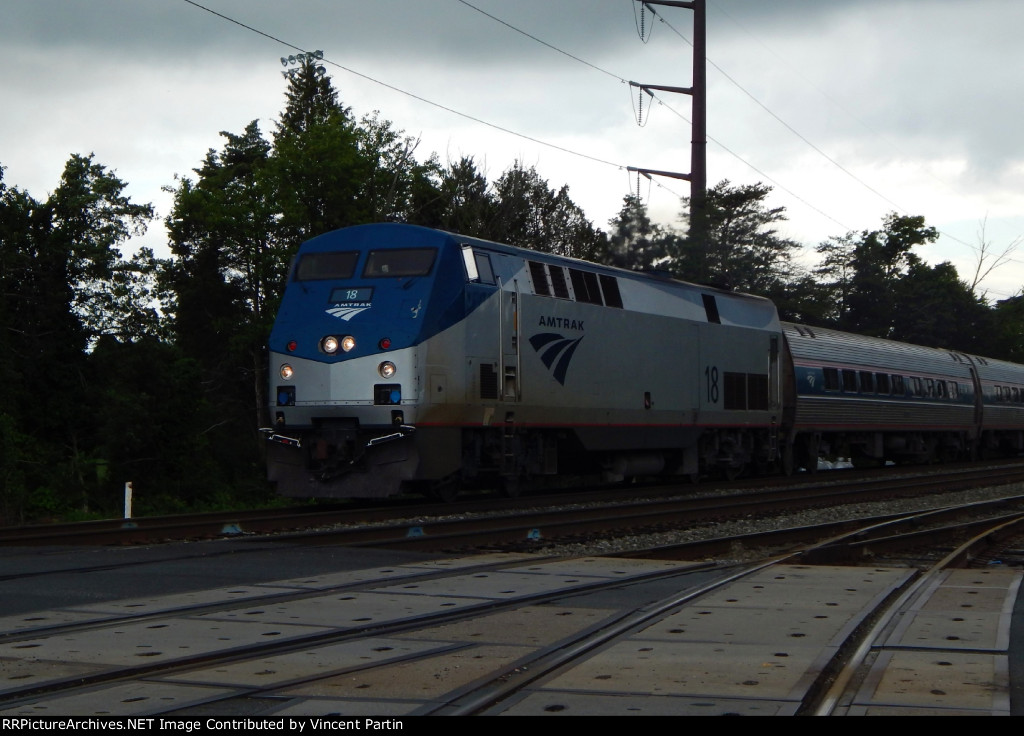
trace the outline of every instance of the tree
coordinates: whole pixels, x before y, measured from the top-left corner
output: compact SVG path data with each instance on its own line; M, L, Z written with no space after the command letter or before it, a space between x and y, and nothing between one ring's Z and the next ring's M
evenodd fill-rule
M821 301L816 323L825 326L838 327L849 308L848 304L854 277L854 256L858 243L856 233L850 232L842 236L832 236L815 248L821 259L818 266L812 270L814 289L821 291L824 297Z
M174 206L166 222L174 261L165 271L164 284L173 296L174 334L184 357L200 367L204 379L194 387L191 408L197 419L188 431L211 453L223 452L224 460L214 463L226 476L246 474L241 470L259 464L258 426L267 426L266 370L263 346L275 315L291 253L290 245L282 235L273 183L269 173L270 147L253 120L242 134L221 133L227 141L221 151L209 150L201 167L195 170L198 180L182 179L174 193Z
M60 184L45 204L51 215L52 225L50 235L56 248L55 256L64 259L63 273L72 289L71 309L81 320L90 338L110 332L117 333L122 318L116 308L130 305L131 312L142 308L137 303L148 294L146 285L140 285L141 293L126 275L133 273L147 277L144 258L129 266L122 259L119 248L133 235L142 234L154 214L152 204L135 205L123 193L126 184L89 157L74 155L68 161Z
M1011 298L998 301L992 311L993 326L992 330L993 344L996 349L986 355L1018 363L1024 363L1024 292Z
M594 229L582 210L570 199L567 185L555 192L533 167L526 170L518 160L495 182L496 212L491 239L536 250L570 257L592 260L604 249L604 234Z
M352 117L350 109L341 105L330 77L319 73L319 66L307 59L290 78L286 91L287 104L277 124L273 137L273 152L270 171L276 201L281 213L282 234L293 252L306 239L334 229L370 221L372 209L361 196L362 187L371 173L371 165L360 150L361 133Z
M241 135L221 132L226 141L222 152L208 151L202 167L195 169L198 181L183 179L176 190L174 207L166 222L173 253L179 258L178 267L185 282L177 285L180 292L193 292L200 303L206 300L203 293L191 288L189 283L205 265L214 269L230 290L240 312L248 315L248 321L267 326L274 315L291 251L282 241L278 225L279 211L268 175L270 145L260 134L257 121L252 121ZM211 315L202 314L201 323L209 323ZM204 290L212 285L203 283Z
M761 184L734 186L726 179L707 191L704 210L705 230L703 237L698 239L692 232L680 243L679 252L672 264L673 270L685 279L752 293L765 294L777 289L789 279L792 270L791 253L799 247L794 241L780 237L774 226L787 218L783 207L770 208L765 204L772 187ZM688 199L684 199L684 216L693 203Z
M850 263L853 273L846 299L846 307L839 321L841 329L879 337L892 337L897 317L897 282L910 268L920 265L920 258L912 252L913 247L936 241L938 234L934 227L926 226L922 216L902 216L892 212L884 218L882 230L864 231L854 247Z
M635 195L629 195L623 198L623 204L617 216L609 222L611 230L608 236L608 246L606 252L601 255L600 261L609 265L636 270L650 270L668 261L676 238L651 221L645 205Z
M357 139L366 170L358 196L366 205L365 216L369 222L390 221L410 221L415 219L419 203L426 193L435 192L440 172L436 159L432 158L422 165L413 158L420 141L394 129L389 121L380 119L378 112L363 118L357 130Z
M438 179L436 184L424 180L420 186L414 188L414 205L409 219L411 223L481 238L494 238L493 224L496 219L497 200L484 174L478 170L472 157L465 156L443 168L434 161Z
M909 264L907 271L899 280L896 287L895 314L890 335L894 340L991 356L996 346L992 344L992 314L983 300L974 293L970 285L960 279L955 267L947 261L932 267L918 260Z
M975 250L977 254L977 259L973 275L969 285L972 291L977 291L981 283L994 271L1009 262L1013 254L1024 241L1024 235L1020 235L1013 239L998 253L994 251L992 242L987 238L986 233L987 217L981 221L977 235L978 244Z
M145 293L145 258L125 263L119 250L132 234L141 232L152 215L152 206L134 204L123 193L126 184L90 156L72 155L66 164L60 183L44 203L15 188L0 186L0 371L9 396L0 416L0 437L5 457L0 466L4 479L3 498L6 513L19 519L34 511L88 508L97 470L95 431L97 413L96 388L101 379L92 373L86 352L103 334L137 337L151 330L152 307L137 300ZM132 313L148 316L127 327Z

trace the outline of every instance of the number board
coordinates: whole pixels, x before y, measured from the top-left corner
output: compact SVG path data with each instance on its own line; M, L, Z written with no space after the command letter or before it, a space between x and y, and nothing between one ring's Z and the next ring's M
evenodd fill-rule
M341 304L370 303L372 298L373 291L373 287L341 287L332 289L330 300L331 304Z

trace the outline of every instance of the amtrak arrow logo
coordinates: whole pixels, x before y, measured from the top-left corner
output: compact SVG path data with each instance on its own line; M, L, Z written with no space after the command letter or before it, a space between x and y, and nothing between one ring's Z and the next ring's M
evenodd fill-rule
M370 308L368 305L364 306L360 305L347 305L326 309L327 313L342 320L347 321L363 311Z
M553 376L560 384L564 386L566 374L572 357L583 337L571 339L555 333L540 333L529 338L530 343L537 352L545 366L552 370Z

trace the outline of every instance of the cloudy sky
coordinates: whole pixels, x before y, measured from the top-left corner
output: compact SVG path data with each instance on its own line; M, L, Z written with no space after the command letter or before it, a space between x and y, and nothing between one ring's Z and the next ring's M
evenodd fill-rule
M0 0L0 39L6 60L0 72L0 157L5 183L42 198L55 187L69 154L91 153L128 183L130 196L167 214L169 199L160 189L199 165L208 148L221 148L220 131L240 132L255 118L268 136L284 103L281 55L319 48L344 103L359 117L374 111L420 141L417 155L452 159L470 154L492 180L517 159L535 168L555 189L564 184L597 227L605 227L637 182L626 166L689 172L690 99L661 92L639 126L629 81L686 87L692 83L692 12L659 6L654 16L632 0L180 0ZM763 182L774 187L771 204L788 210L783 234L806 245L811 263L814 245L830 236L879 227L887 212L922 215L943 234L938 243L918 250L927 262L952 261L966 280L974 274L981 232L997 252L1024 235L1024 43L1024 2L998 0L707 0L708 179L743 184ZM690 192L684 180L641 180L640 193L659 222L677 224L678 198ZM1024 246L983 284L993 300L1019 293L1024 282ZM166 239L158 221L143 241L159 250Z

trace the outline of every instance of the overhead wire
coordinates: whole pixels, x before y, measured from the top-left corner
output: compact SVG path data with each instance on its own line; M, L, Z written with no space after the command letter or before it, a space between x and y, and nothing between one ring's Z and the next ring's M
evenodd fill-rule
M325 57L322 62L377 85L467 120L548 148L593 162L628 170L628 166L578 151L525 134L455 109L378 79ZM745 89L712 60L707 61L734 85L810 147L856 181L899 210L905 210L850 172L798 132ZM462 5L562 55L623 83L627 83L623 77L555 46L509 23L465 0L456 0ZM846 225L807 201L781 184L713 137L708 135L708 139L774 185L817 213L840 226L849 229ZM242 28L297 51L304 51L302 47L212 9L194 0L183 0L188 4ZM690 41L652 7L641 1L641 5L647 8L656 19L663 23L686 43L692 46ZM686 122L687 118L655 95L648 92L652 99L663 105ZM653 181L655 185L681 198L678 194L661 182Z
M721 67L710 59L706 57L706 61L739 90L778 122L812 149L841 171L873 194L903 213L909 212L909 210L880 192L827 154L773 111L739 83ZM686 43L692 47L692 43L679 31L652 7L640 0L643 5L647 6L659 21L663 23ZM945 231L938 231L944 236L962 245L974 247L959 238ZM796 198L819 213L825 215L820 210L810 205L804 199ZM750 163L740 158L747 165L754 168ZM785 190L792 196L797 196L789 190ZM838 223L834 218L824 215L829 219ZM837 107L843 108L836 103Z
M621 82L626 82L623 78L615 74L581 58L563 50L489 13L465 0L456 0L456 1L477 12L506 27L511 30L524 36L552 50L569 58L617 80Z
M812 210L848 231L852 229L843 223L804 199L746 160L719 141L708 134L707 139L714 143L727 153L743 163L760 176L770 182L777 188L786 193ZM688 118L656 95L652 94L652 98L686 122L691 123Z
M439 103L370 76L327 58L326 56L319 62L333 66L370 82L426 104L471 121L543 146L598 163L616 167L620 169L627 169L626 165L610 161L577 151L530 136L490 122ZM247 30L297 51L304 52L303 48L203 5L195 0L183 0L188 4Z
M707 136L708 140L716 144L724 151L750 168L759 175L769 180L778 188L827 219L848 230L850 228L793 192L762 171L745 159L711 136ZM466 0L456 0L467 7L553 50L621 81L626 81L619 76L558 48L547 42L542 40L479 8ZM852 174L831 158L761 103L719 67L709 60L707 61L759 105L808 145L861 184L899 209L904 209L888 199ZM640 2L641 7L649 9L654 17L668 27L685 42L692 47L692 43L651 7L645 2ZM634 114L642 128L642 104L639 116L634 104ZM665 104L660 98L648 91L651 98ZM643 29L643 14L637 30ZM672 110L686 122L691 122L676 111ZM634 15L636 15L636 6L634 2ZM648 120L651 113L648 109Z
M554 51L586 65L622 82L627 81L620 76L586 61L579 57L569 53L485 11L466 0L456 0L463 5L505 26L510 29L535 41ZM715 143L724 151L746 165L759 175L770 181L774 185L825 218L848 230L850 228L793 192L763 172L755 166L711 136L707 136L709 140ZM646 2L641 2L641 14L638 23L638 31L645 43L650 37L650 29L647 33L647 39L643 39L645 23L642 9L647 7L655 18L664 23L685 41L689 46L693 44L681 34L657 13ZM665 103L651 91L642 89L640 93L640 113L637 112L637 104L633 109L638 125L642 127L646 124L643 120L642 101L642 95L645 90L651 98L666 106L685 121L691 123L688 119ZM658 182L653 182L668 191L672 191ZM633 2L634 14L636 19L636 3ZM805 142L814 147L809 141L800 136ZM736 82L726 75L733 83L739 86ZM649 108L647 114L649 121L650 113ZM716 66L715 68L725 73Z
M611 161L578 151L509 129L436 102L375 78L334 61L326 57L319 61L340 69L360 78L436 108L468 120L539 145L600 164L611 166L624 171L629 170L627 165ZM212 9L194 0L183 0L188 4L224 20L296 51L304 52L303 47L299 46ZM625 79L573 55L563 51L485 12L463 0L458 0L465 5L553 50L614 78L625 84ZM679 194L661 182L654 182L655 186L668 192L677 198L682 198Z
M894 202L850 171L822 150L770 109L717 64L707 57L706 62L714 68L731 83L751 100L812 149L844 173L883 200L900 210L905 211L905 208ZM650 8L657 18L685 42L692 47L692 43L678 30L652 8Z
M716 12L720 13L783 64L787 66L791 73L799 78L843 114L856 122L872 135L881 139L905 156L910 157L897 143L880 131L872 127L853 111L805 76L800 68L790 62L768 45L725 9L724 5L718 3L713 6ZM925 168L919 167L922 172L951 192L959 196L962 194L949 182L941 179Z

